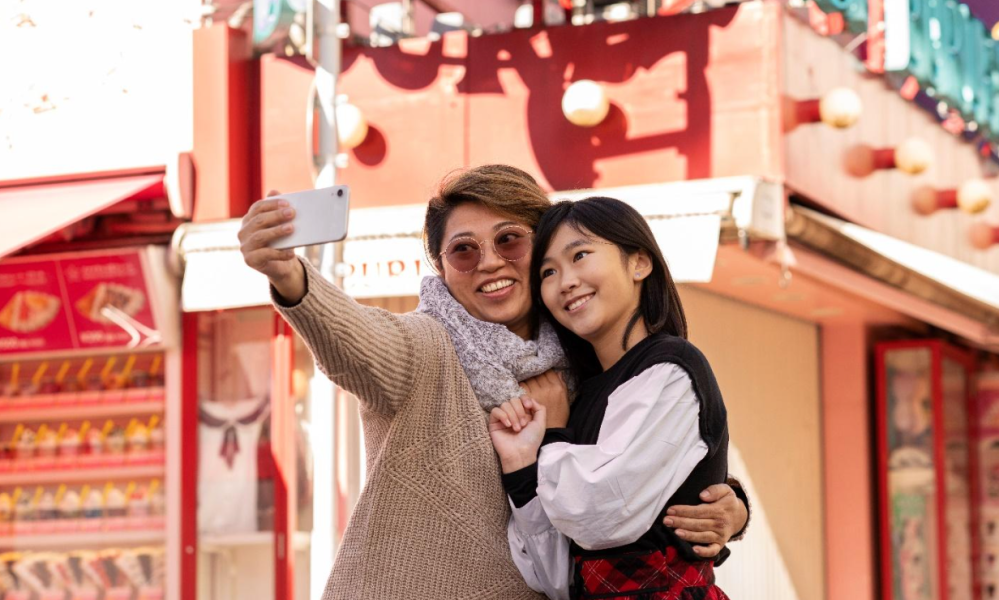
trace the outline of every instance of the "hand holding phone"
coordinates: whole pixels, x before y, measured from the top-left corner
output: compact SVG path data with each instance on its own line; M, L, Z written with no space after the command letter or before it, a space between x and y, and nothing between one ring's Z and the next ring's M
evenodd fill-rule
M291 223L293 230L290 234L275 238L268 242L269 247L280 250L310 245L341 241L346 237L349 211L349 188L342 185L273 196L273 199L286 200L295 213Z

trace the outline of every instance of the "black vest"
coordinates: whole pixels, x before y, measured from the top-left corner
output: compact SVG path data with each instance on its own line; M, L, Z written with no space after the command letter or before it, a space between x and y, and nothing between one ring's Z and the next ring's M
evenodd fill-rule
M590 552L573 543L571 551L574 556L598 556L635 551L661 550L667 546L675 546L688 561L701 560L693 551L689 543L679 538L661 523L669 506L702 504L698 494L711 485L726 482L728 472L727 468L728 432L726 411L721 393L707 359L695 346L686 340L665 334L654 334L646 338L632 348L608 370L587 380L580 386L581 391L572 407L566 431L550 429L545 441L571 441L576 444L596 444L610 395L619 387L644 371L658 364L671 363L683 368L692 381L695 394L700 403L699 424L701 438L709 448L707 454L677 491L667 502L651 529L635 542L623 547Z

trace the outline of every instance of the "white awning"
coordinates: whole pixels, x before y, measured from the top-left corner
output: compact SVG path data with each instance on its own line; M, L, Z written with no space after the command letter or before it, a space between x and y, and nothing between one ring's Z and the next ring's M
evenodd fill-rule
M800 206L795 206L788 212L787 231L789 238L869 277L979 323L981 328L979 333L957 332L980 345L993 346L999 342L999 276L956 259ZM936 325L946 328L946 322Z
M783 239L783 190L781 186L752 178L735 177L710 180L552 193L552 200L570 199L576 200L595 195L615 197L631 204L648 219L677 282L710 282L720 239L740 229L756 239ZM425 256L422 238L425 204L357 209L350 211L350 230L344 246L344 291L357 298L417 296L421 279L434 273ZM225 222L183 225L174 237L174 247L183 268L182 302L185 312L263 305L269 303L267 279L243 264L236 235L241 221L231 220Z

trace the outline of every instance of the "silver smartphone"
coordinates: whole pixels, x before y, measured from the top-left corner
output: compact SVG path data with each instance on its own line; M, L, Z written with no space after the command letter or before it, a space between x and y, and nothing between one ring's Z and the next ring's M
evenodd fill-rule
M295 211L295 215L291 223L294 227L293 233L270 241L269 246L276 249L285 249L344 240L347 234L350 192L347 186L337 186L278 195L273 197L286 200Z

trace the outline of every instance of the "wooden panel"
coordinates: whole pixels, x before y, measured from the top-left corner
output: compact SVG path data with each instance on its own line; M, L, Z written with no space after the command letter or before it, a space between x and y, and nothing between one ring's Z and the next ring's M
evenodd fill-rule
M691 339L707 356L717 377L727 405L731 440L738 446L753 480L758 496L754 502L765 507L773 531L799 597L817 599L826 598L824 575L823 515L818 328L812 325L684 286L681 295L690 326ZM733 545L733 560L738 560L739 546ZM729 590L735 598L739 591Z
M794 98L814 98L831 89L844 86L856 90L863 102L863 117L852 129L835 130L819 124L800 126L785 137L787 184L794 190L855 222L878 231L950 256L988 270L999 271L999 248L985 252L974 249L968 239L968 228L975 221L984 218L999 221L999 185L993 184L996 196L986 216L974 217L955 210L939 212L929 217L918 216L910 207L911 193L920 186L930 185L938 189L955 188L971 177L983 177L984 170L974 147L951 135L939 125L934 117L891 90L882 78L862 73L858 62L831 40L822 38L807 25L787 16L784 27L784 62L786 94ZM920 176L910 176L898 171L880 171L861 179L850 177L842 167L846 150L859 143L878 147L892 147L912 136L918 136L928 142L935 150L935 164Z

